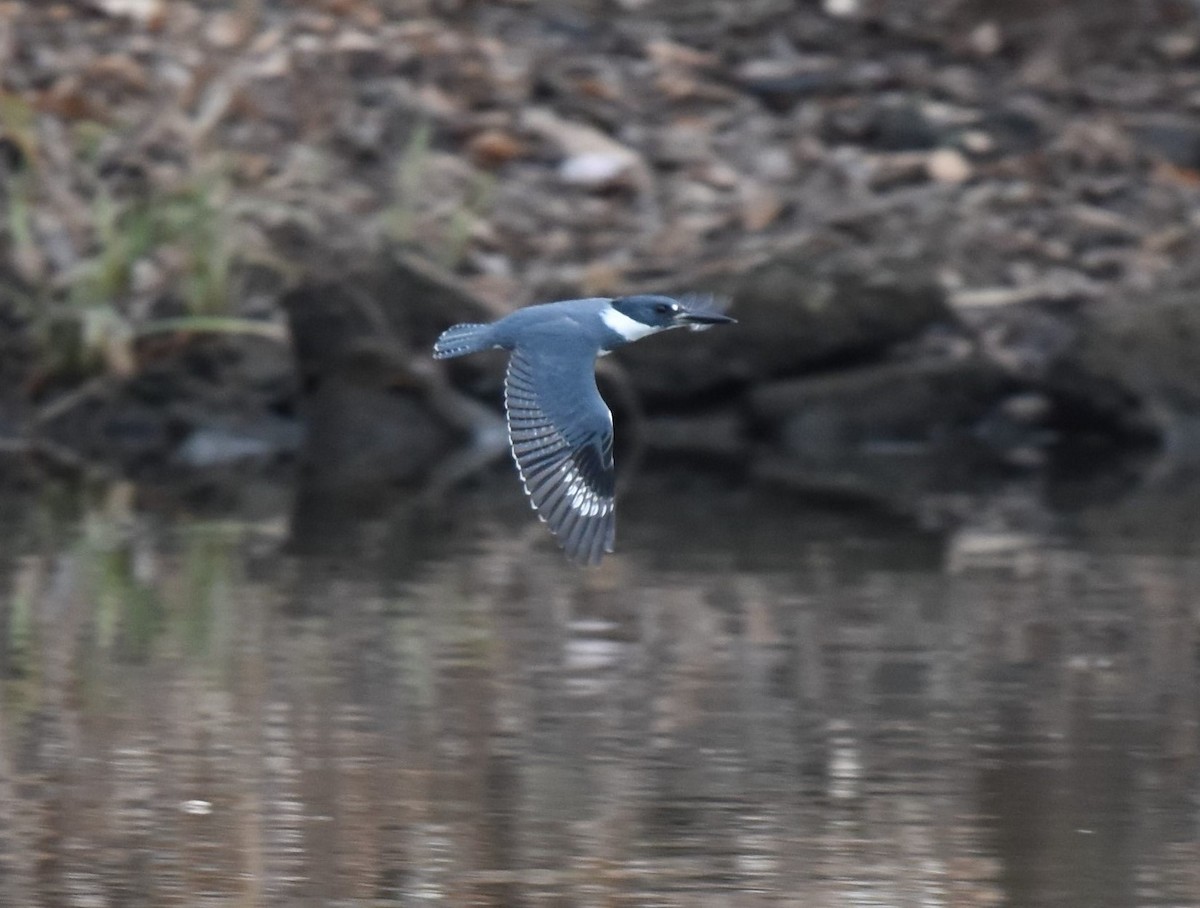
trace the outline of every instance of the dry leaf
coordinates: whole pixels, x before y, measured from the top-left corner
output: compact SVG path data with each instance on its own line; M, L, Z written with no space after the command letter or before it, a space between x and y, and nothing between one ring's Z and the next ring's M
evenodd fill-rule
M467 149L473 160L478 165L492 168L500 166L524 154L526 149L523 144L510 133L499 129L487 129L471 137L467 144Z
M715 67L720 63L716 55L681 44L666 40L659 39L648 42L645 49L648 57L660 66L680 66L696 68L705 67Z
M744 188L741 203L740 218L743 228L754 233L763 230L775 221L783 211L783 203L776 192L771 188L751 183Z
M214 47L226 49L239 45L245 41L249 35L250 29L250 24L246 17L233 11L219 11L211 17L204 31L206 41Z

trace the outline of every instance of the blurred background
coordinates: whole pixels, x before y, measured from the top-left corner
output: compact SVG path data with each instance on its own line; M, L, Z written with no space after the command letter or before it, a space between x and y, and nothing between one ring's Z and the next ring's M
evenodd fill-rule
M1161 906L1200 905L1200 208L1200 7L1184 0L0 0L0 905L34 905ZM723 294L739 326L649 339L599 363L599 383L615 415L620 498L616 553L588 571L566 562L526 504L502 438L502 356L432 363L428 348L443 327L554 299L645 291Z

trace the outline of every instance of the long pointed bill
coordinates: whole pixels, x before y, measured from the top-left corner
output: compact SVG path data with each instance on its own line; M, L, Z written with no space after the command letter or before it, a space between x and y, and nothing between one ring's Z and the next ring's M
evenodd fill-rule
M719 313L692 313L684 312L676 316L677 323L694 331L706 330L715 325L736 323L736 319Z

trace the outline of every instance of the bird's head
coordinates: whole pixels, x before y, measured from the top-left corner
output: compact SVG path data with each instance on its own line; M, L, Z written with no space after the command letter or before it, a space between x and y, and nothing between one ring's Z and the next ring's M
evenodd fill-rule
M678 299L661 295L633 295L612 300L612 308L636 322L646 326L651 331L687 326L693 330L704 330L713 325L733 323L734 319L721 312L715 297L698 295L686 295Z

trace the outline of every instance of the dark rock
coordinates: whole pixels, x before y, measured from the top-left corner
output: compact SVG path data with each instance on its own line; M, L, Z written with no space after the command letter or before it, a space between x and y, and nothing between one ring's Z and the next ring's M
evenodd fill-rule
M87 462L110 465L123 471L134 471L149 464L166 462L177 439L161 407L120 395L120 388L97 388L94 393L83 395L70 406L39 426L39 435Z
M946 492L983 491L1011 478L1014 468L1034 469L1048 463L1057 436L1046 426L1055 419L1057 402L1026 389L1007 372L981 357L955 358L940 357L899 361L811 378L790 379L765 385L749 394L751 414L766 440L755 452L749 470L757 478L818 495L869 501L905 513L923 513L932 497Z
M31 328L31 322L25 312L27 302L32 298L29 291L18 277L0 268L0 417L16 422L20 421L27 409L27 397L39 358Z
M283 302L290 320L302 386L301 412L307 423L307 439L303 459L311 483L336 487L412 481L431 469L462 434L448 423L431 401L428 377L412 366L427 359L431 344L442 329L455 322L489 320L496 317L458 284L432 267L410 260L383 261L376 270L326 282L305 284L290 293Z
M27 156L21 144L16 139L0 133L0 173L14 174L24 169L27 163Z
M982 353L994 364L1015 377L1022 377L1031 381L1041 379L1070 348L1077 338L1078 327L1075 312L1070 306L1043 302L1039 304L1003 307L990 311L960 313L963 322L971 327Z
M840 459L847 451L929 445L956 432L965 438L974 426L1012 386L1012 380L997 368L977 358L964 361L944 360L895 362L810 378L797 378L766 384L753 391L749 397L752 413L761 422L774 426L781 451L813 458Z
M891 152L931 150L941 144L942 133L938 126L929 120L918 106L910 103L880 103L842 109L836 108L829 110L825 120L824 139L833 144L848 143L861 145L877 151Z
M682 455L693 455L732 460L742 460L748 452L747 422L740 408L727 407L720 410L700 414L651 417L642 420L639 434L646 447L658 452Z
M881 264L876 273L868 276L820 250L801 247L782 253L743 273L714 277L681 289L709 289L732 299L731 313L739 320L735 327L696 334L678 332L621 350L620 357L638 391L652 402L687 399L714 389L803 373L847 362L868 360L940 322L953 322L941 290L923 270L904 265L891 269Z
M89 462L108 464L126 472L174 462L195 466L228 458L228 444L214 461L213 447L203 442L228 432L255 439L255 460L277 459L294 453L297 446L294 421L290 415L296 407L297 385L289 349L275 341L250 335L219 335L161 338L142 346L143 368L129 379L102 377L77 390L46 402L37 422L39 434ZM292 424L291 437L273 427ZM201 439L189 448L189 439Z
M452 276L417 258L399 256L379 259L330 280L306 282L287 294L281 302L289 318L299 370L305 377L338 361L354 343L365 337L391 339L398 348L426 352L441 331L459 321L490 321L499 314L490 310Z
M1193 445L1197 434L1186 429L1200 410L1200 310L1193 290L1182 290L1174 294L1138 300L1115 300L1095 305L1081 314L1078 323L1078 341L1062 353L1046 378L1052 393L1078 401L1081 429L1088 423L1103 424L1134 435L1161 434L1166 444Z
M992 143L991 149L979 157L988 158L997 158L1009 155L1030 153L1043 146L1047 131L1040 119L1034 114L1014 105L993 110L986 112L977 127L987 134Z
M759 99L768 110L777 113L788 113L798 102L812 97L828 95L847 90L850 86L841 74L828 70L811 70L807 71L769 75L751 75L741 78L738 83L743 91Z
M432 469L456 441L456 434L437 419L418 392L363 385L339 376L329 376L305 402L303 410L308 427L303 463L309 484L322 487L348 487L414 481Z
M123 394L141 401L157 404L187 402L201 406L211 404L215 409L249 413L286 405L293 400L296 392L295 371L290 349L277 341L252 335L214 334L146 341L141 348L142 368L124 386Z
M1139 143L1153 155L1177 167L1200 172L1200 124L1193 119L1168 116L1160 116L1142 122L1134 127L1134 134Z

